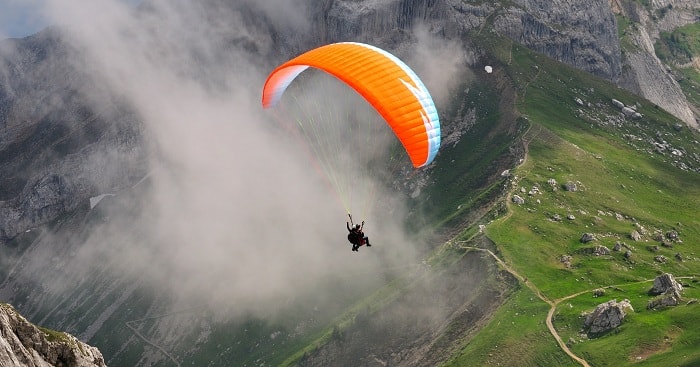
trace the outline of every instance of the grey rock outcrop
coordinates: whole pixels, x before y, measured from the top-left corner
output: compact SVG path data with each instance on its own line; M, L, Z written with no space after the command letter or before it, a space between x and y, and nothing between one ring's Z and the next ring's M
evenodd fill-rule
M560 262L563 263L566 268L571 268L572 264L571 263L573 259L573 257L569 255L561 255L559 259Z
M585 317L583 328L589 335L594 336L606 333L620 326L628 312L634 312L629 300L626 299L618 303L615 299L599 305L589 314Z
M467 31L483 27L487 22L492 21L494 30L529 48L562 62L615 82L621 73L620 43L618 37L616 20L607 0L578 1L558 0L547 1L521 0L498 4L491 2L468 3L463 1L449 0L430 1L426 0L398 1L336 1L324 0L316 9L314 29L322 30L314 36L319 38L315 43L349 39L364 40L371 37L376 42L392 44L409 36L405 31L421 23L448 38L455 38Z
M595 240L595 236L591 233L583 233L579 241L582 243L587 243Z
M626 17L634 22L633 26L627 27L625 33L633 46L623 50L624 56L623 72L620 77L619 85L651 101L677 117L691 127L696 129L700 127L677 81L655 54L654 43L659 37L660 31L671 31L678 27L698 21L698 17L694 14L700 6L696 1L688 0L668 0L652 1L648 7L635 2L613 0L611 3L613 11Z
M563 187L565 191L574 192L578 191L578 187L576 183L571 181L569 181L563 185Z
M669 291L675 293L679 294L683 289L682 285L676 281L673 275L669 273L665 273L658 276L654 279L653 287L647 292L651 295L658 295L668 293Z
M642 237L642 236L637 230L633 230L630 234L629 237L634 241L641 241Z
M599 256L610 255L610 249L605 246L599 245L596 246L582 249L581 248L581 252L585 254L589 254L595 256Z
M677 294L672 293L670 294L665 294L657 297L649 301L647 305L647 309L657 309L665 307L671 307L679 305L681 301L681 297Z
M500 11L493 21L496 31L509 37L515 41L555 59L609 80L615 80L621 72L620 56L620 43L617 35L614 31L617 27L615 18L610 9L608 0L576 1L559 1L515 0L513 5Z
M658 296L649 301L647 305L647 309L656 309L664 307L669 307L676 306L681 303L682 298L681 293L683 289L682 285L676 281L672 274L666 273L655 278L653 286L647 293Z
M0 73L6 72L0 86L0 172L0 245L27 230L49 222L70 211L89 205L89 197L126 187L144 176L147 171L141 126L134 114L88 77L71 59L80 60L80 53L63 40L60 32L51 28L21 40L7 40L0 42Z
M71 335L64 333L45 331L30 323L10 306L5 304L0 304L0 366L25 367L48 367L52 366L73 367L106 367L105 361L100 351L96 348L83 343Z
M521 205L525 203L525 200L521 197L518 195L513 195L512 200L512 202L516 204Z

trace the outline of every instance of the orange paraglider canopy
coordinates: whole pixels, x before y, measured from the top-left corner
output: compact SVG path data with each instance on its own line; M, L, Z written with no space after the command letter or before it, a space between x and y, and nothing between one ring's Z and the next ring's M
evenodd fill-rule
M298 75L309 67L320 69L340 79L359 93L377 110L391 128L404 147L414 167L422 167L432 162L440 146L440 126L437 111L430 94L421 80L407 65L390 53L370 45L346 42L327 45L309 51L280 65L269 75L263 89L262 98L262 105L266 108L276 104L288 86Z

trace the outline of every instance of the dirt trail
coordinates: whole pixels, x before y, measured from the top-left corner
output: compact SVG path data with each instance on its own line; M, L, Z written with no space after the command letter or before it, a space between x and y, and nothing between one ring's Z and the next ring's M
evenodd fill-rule
M550 309L545 320L547 328L555 339L562 350L574 360L585 367L590 367L586 360L574 354L563 341L554 327L552 319L558 304L563 301L577 296L589 291L582 291L557 300L551 300L541 293L541 292L536 286L510 267L490 250L476 247L462 245L461 248L476 250L486 252L492 256L504 269L514 276L536 294L541 300L550 305ZM519 166L525 163L527 159L529 143L541 133L543 127L531 124L523 135L522 140L525 154ZM508 208L507 214L498 220L502 221L507 220L513 212L510 207L511 201L511 193L509 192L506 198L506 205ZM465 243L458 240L456 243Z
M541 293L539 289L531 282L510 267L490 250L471 246L460 245L459 247L464 249L475 250L486 252L493 257L502 268L510 273L531 290L543 301L550 305L550 309L548 313L545 321L548 329L557 342L561 349L574 360L585 367L590 367L586 360L574 354L563 341L553 325L553 317L557 307L560 303L579 296L583 294L592 292L594 289L585 290L557 299L551 300ZM640 283L653 282L654 279L641 280L641 281L616 285L610 285L597 288L616 288L621 286ZM675 279L688 279L693 278L692 276L680 276ZM463 241L455 241L454 244L461 244L466 243Z
M190 308L178 311L169 312L164 314L132 320L125 322L125 324L135 335L141 339L147 344L151 346L157 350L173 362L175 366L180 367L181 365L177 358L171 354L163 347L158 344L154 341L149 339L138 330L136 323L140 323L149 320L154 320L178 314L187 313L196 311L200 309L199 307Z
M163 348L154 342L150 340L146 337L131 324L132 323L140 320L133 320L125 323L128 328L137 336L141 339L147 344L150 345L159 351L165 356L169 359L178 367L180 367L180 364L175 357L174 357Z
M574 360L585 367L590 367L586 360L574 354L563 341L554 327L552 319L557 307L559 303L568 299L573 298L591 290L582 291L556 300L551 300L542 294L536 286L510 267L490 250L471 246L460 246L460 248L475 250L486 252L490 255L507 271L528 287L531 290L543 301L551 306L546 318L546 325L552 335L555 339L562 350Z

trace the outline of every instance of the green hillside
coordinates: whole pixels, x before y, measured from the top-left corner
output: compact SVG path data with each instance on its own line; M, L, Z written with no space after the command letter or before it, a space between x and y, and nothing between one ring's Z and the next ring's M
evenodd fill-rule
M473 247L490 247L506 263L499 268L519 281L510 288L504 277L499 279L507 297L476 335L462 333L460 338L450 333L467 327L456 318L437 340L448 340L452 345L439 360L441 366L575 366L668 365L691 366L700 362L700 334L693 325L700 323L700 287L696 284L700 271L700 219L696 216L700 203L700 136L654 105L607 82L558 63L501 38L476 39L487 51L495 73L479 76L444 114L448 122L456 117L465 102L477 106L478 121L461 140L469 144L448 145L441 151L427 200L419 206L437 232L445 234L446 243L436 249L430 260L436 272L466 271L458 260ZM602 302L628 299L634 309L616 331L596 337L582 333L584 315ZM667 271L679 279L685 288L680 306L647 311L652 279ZM305 364L306 359L352 326L357 313L349 312L348 320L329 328L326 334L287 362ZM553 306L553 326L574 357L567 355L547 327L545 319ZM524 161L501 179L502 167L513 167L520 140L525 148ZM643 117L636 119L623 116L613 99L635 108ZM610 252L599 256L593 253L596 246L605 246ZM391 308L372 307L374 315L391 312ZM596 238L587 244L580 241L585 232ZM526 203L513 204L512 196L520 195ZM499 280L492 268L486 282ZM485 239L476 227L485 223ZM641 239L631 239L633 230L641 234ZM575 184L577 190L566 190L567 183ZM363 301L383 304L375 297Z
M502 60L504 69L512 76L521 93L516 107L531 124L523 139L528 148L527 160L511 173L510 195L520 195L526 202L520 206L508 201L509 213L486 228L487 236L496 243L505 261L551 302L579 294L557 304L553 325L572 352L593 366L650 365L694 365L700 361L700 334L694 326L700 321L698 299L700 292L696 278L700 273L700 263L697 257L700 240L700 187L698 134L678 125L678 121L648 102L589 75L570 69L515 45L510 60ZM530 289L521 286L485 329L445 366L496 365L499 361L511 366L578 365L571 358L561 361L561 352L544 326L549 306L532 294ZM591 339L580 333L583 325L583 313L610 299L629 299L635 310L615 332ZM647 310L648 292L654 277L667 272L683 278L684 292L682 305L661 310ZM638 120L622 118L612 98L637 107L644 117ZM590 252L596 246L607 246L611 253L597 256ZM594 234L595 240L584 244L580 240L584 233ZM576 183L577 191L566 191L564 185L568 182ZM644 234L637 242L630 236L633 230ZM603 295L595 297L593 290L603 288ZM620 251L613 251L616 243L624 244ZM570 256L569 265L561 261L562 256ZM632 255L625 257L627 247Z

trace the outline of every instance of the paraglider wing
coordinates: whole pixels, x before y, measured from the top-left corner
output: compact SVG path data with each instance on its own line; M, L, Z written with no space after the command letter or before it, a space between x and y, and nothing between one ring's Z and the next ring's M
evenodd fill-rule
M298 75L309 67L320 69L340 79L359 93L377 110L391 128L404 147L414 167L422 167L432 162L440 146L440 125L436 108L428 90L419 78L406 64L388 52L373 46L360 43L345 42L326 45L309 51L286 62L275 69L268 77L263 90L262 103L265 108L275 105L281 98L285 90Z

